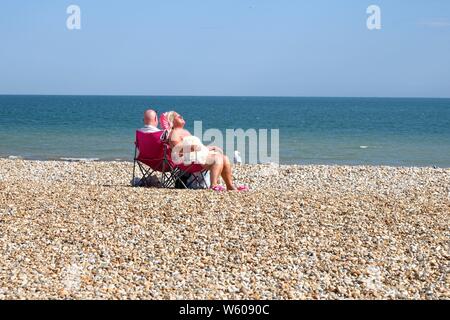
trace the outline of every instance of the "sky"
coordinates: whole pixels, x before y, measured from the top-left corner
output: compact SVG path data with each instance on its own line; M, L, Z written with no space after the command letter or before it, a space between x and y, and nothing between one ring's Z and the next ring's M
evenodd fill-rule
M179 95L252 96L450 97L450 0L309 0L157 0L94 0L2 0L0 4L0 94ZM68 5L77 4L81 10L81 30L69 30L66 25ZM368 6L375 4L381 8L381 30L368 30L366 23Z

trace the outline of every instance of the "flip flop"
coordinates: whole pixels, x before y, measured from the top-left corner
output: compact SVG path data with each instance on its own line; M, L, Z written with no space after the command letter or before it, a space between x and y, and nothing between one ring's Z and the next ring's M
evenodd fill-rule
M237 187L237 191L249 191L249 187L244 185L243 186L239 186Z
M225 187L224 187L221 185L217 185L212 187L211 186L211 190L219 192L225 191L226 190Z

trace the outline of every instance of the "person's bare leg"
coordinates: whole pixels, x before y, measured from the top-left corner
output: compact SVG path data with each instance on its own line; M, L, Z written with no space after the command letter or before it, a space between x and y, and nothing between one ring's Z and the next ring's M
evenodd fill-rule
M208 157L209 162L208 160L209 165L205 166L205 169L208 169L210 172L210 183L211 187L218 185L218 180L223 170L224 162L223 164L223 159L222 155L218 155L211 153Z
M232 172L231 165L230 161L226 155L223 155L222 159L223 163L223 169L221 175L226 185L228 190L236 190L236 188L233 183L232 178Z

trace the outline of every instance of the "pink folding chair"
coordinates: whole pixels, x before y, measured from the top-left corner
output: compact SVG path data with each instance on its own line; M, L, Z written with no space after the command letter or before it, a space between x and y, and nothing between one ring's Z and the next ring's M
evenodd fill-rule
M196 182L200 185L206 185L205 180L205 175L207 171L200 164L175 164L171 158L171 150L167 140L167 131L161 131L149 133L138 130L136 132L134 164L133 171L133 182L136 177L136 166L138 167L142 175L141 181L140 185L146 186L150 186L150 177L156 173L161 173L161 187L166 188L176 187L181 188L189 188L192 184ZM184 178L191 174L195 174L189 183L184 182Z

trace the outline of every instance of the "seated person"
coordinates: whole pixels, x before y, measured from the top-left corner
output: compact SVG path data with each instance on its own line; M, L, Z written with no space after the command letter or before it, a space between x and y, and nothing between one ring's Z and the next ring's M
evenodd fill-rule
M178 157L183 157L186 150L197 153L197 163L201 165L205 169L210 171L210 184L212 189L216 191L222 191L225 189L217 183L220 175L226 184L227 190L236 190L241 191L248 190L248 188L244 186L237 187L233 184L231 164L228 158L220 148L213 146L209 147L205 147L197 137L192 136L188 130L184 129L185 122L182 116L174 111L170 111L161 115L161 126L170 132L168 137L171 148Z
M139 130L139 131L147 133L152 133L162 131L162 130L158 128L158 119L156 111L152 110L153 109L149 109L144 112L144 119L143 117L144 127L140 129Z

